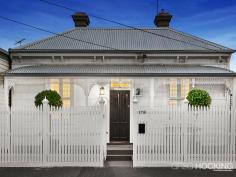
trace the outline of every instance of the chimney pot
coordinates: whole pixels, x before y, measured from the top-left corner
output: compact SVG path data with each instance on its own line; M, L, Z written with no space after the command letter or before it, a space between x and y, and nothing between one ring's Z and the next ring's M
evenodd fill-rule
M90 22L89 16L85 13L83 12L78 12L72 15L72 17L76 28L77 27L85 27L89 26Z
M167 12L166 12L162 9L160 13L157 15L156 16L154 22L157 27L169 27L170 22L172 18L172 15Z

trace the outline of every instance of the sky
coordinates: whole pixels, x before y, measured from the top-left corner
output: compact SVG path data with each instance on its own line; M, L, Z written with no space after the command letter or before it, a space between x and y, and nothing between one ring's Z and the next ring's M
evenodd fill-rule
M171 27L176 29L211 41L236 50L236 0L159 0L159 4L158 9L164 9L173 15L171 23ZM113 20L136 27L148 27L153 28L155 27L153 21L157 11L156 0L47 0L49 1L64 5L79 11ZM73 28L74 26L71 16L73 12L57 7L51 6L38 0L0 0L0 15L6 17L56 32L62 32ZM8 49L16 47L15 42L25 37L25 43L44 38L50 36L50 34L36 30L10 22L0 19L0 48ZM121 27L117 25L90 17L90 27ZM236 54L234 54L231 63L231 69L236 71Z

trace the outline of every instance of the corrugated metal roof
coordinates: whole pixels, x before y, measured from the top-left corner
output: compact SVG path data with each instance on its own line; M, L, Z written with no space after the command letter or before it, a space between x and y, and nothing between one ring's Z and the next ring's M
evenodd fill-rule
M146 31L157 34L155 35L138 30L134 29L114 29L110 28L106 29L102 28L75 28L60 35L54 36L48 38L24 45L12 50L79 50L113 50L104 47L86 43L71 39L73 38L90 42L106 46L120 50L129 51L136 50L147 51L203 51L210 52L214 51L223 52L233 52L233 50L223 46L210 42L188 34L177 31L171 28L142 29ZM65 36L70 38L63 37Z
M46 65L28 66L22 67L7 71L4 75L35 76L59 75L64 76L69 75L74 76L72 75L77 75L86 76L84 75L93 76L172 76L187 76L194 75L199 76L197 75L204 76L235 76L236 74L232 71L225 69L216 67L204 66L182 65L110 65L106 64L102 65Z

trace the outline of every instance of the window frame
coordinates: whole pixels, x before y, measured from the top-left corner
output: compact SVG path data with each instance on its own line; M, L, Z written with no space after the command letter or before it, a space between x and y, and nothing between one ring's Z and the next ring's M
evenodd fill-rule
M64 108L68 108L72 106L73 104L73 91L72 80L67 78L51 78L53 79L49 79L49 89L51 89L51 84L57 84L58 82L59 86L59 94L61 97L63 102L64 103L64 100L68 100L67 101L69 100L69 104L70 105ZM69 85L70 94L69 97L64 97L64 92L63 94L64 88L64 82L67 81L68 81ZM55 91L57 91L56 89ZM65 105L63 104L63 106Z
M183 100L185 99L187 95L184 97L182 95L182 81L187 80L188 80L189 90L190 91L192 87L191 84L191 79L189 78L172 78L170 79L169 80L169 100ZM171 96L171 80L174 81L172 80L176 80L176 86L177 92L176 97Z

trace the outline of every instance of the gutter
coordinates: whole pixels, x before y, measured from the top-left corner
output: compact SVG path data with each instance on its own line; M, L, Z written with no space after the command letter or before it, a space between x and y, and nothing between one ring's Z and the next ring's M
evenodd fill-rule
M2 75L12 77L49 77L68 76L86 76L103 77L101 76L108 77L121 77L119 76L126 77L236 77L236 73L5 73Z
M136 53L159 53L198 53L205 54L214 53L218 53L233 54L236 50L217 50L219 51L211 50L86 50L68 49L9 49L9 54L18 53L112 53Z

